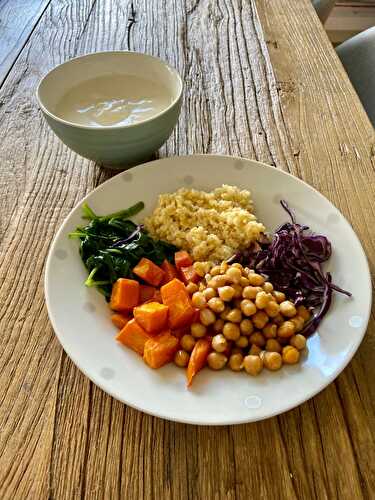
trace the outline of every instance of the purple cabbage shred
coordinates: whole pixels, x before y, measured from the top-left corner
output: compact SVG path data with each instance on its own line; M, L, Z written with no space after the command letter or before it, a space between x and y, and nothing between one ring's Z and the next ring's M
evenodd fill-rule
M351 293L340 288L332 283L332 278L329 272L324 272L321 265L330 258L332 251L331 244L326 236L310 233L308 226L297 224L294 215L285 201L281 200L281 205L290 217L291 222L287 222L278 227L271 238L264 237L250 248L233 256L228 262L239 262L267 277L277 290L284 292L297 305L304 305L313 312L312 318L305 326L301 333L307 337L315 331L331 305L333 291L339 292L351 298Z

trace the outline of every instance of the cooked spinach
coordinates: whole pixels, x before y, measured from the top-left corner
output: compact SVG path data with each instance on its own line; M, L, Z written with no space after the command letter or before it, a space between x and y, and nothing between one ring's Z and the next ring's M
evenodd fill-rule
M80 239L80 255L89 275L85 282L85 286L96 287L109 300L113 284L117 279L122 277L138 279L131 271L142 257L146 257L158 265L165 259L173 262L175 252L177 248L169 243L151 238L143 226L128 219L141 211L144 207L144 202L139 202L127 209L104 216L99 216L85 203L82 207L82 218L90 221L87 225L77 227L75 231L70 233L68 237Z

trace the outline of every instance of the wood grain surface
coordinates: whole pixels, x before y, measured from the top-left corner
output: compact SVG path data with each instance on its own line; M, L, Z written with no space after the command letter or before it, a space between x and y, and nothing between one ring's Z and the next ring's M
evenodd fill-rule
M127 49L147 52L164 58L177 68L185 80L184 104L178 126L159 155L220 152L262 160L306 180L330 199L349 218L368 255L372 274L375 268L375 240L372 226L375 214L375 135L365 113L308 0L278 0L55 0L34 2L34 23L18 50L8 49L12 44L0 43L0 61L12 58L0 90L0 294L0 499L74 499L78 498L169 499L372 499L375 491L375 326L373 310L367 335L353 361L329 387L313 399L286 414L259 423L229 427L199 427L167 422L135 411L109 397L82 375L62 351L48 320L43 293L43 268L51 239L68 212L84 195L113 174L73 154L55 137L41 117L33 94L41 77L55 65L76 55L98 50ZM12 38L16 40L22 25L22 13L14 11L14 18Z

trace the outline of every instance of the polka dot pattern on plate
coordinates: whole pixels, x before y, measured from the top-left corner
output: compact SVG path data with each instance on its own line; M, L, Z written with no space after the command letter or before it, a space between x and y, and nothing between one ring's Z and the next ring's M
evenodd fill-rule
M190 175L186 175L188 176L185 176L183 180L184 184L189 185L189 186L193 184L194 180L194 178Z
M236 160L234 164L234 168L238 170L240 170L244 169L244 163L240 160Z
M105 379L108 380L113 379L115 375L115 371L113 369L106 367L105 367L100 370L100 376Z
M85 304L84 302L83 308L85 311L90 312L90 313L95 311L96 309L95 305L90 302L86 302Z
M359 316L353 315L349 320L349 325L354 328L359 328L362 326L363 322L363 318Z
M340 218L338 214L332 213L327 216L327 223L330 224L337 224L340 220Z
M262 406L262 401L260 397L256 396L248 396L244 401L245 406L250 409L256 409Z
M67 258L68 254L66 250L61 249L57 249L55 252L55 256L60 260L63 260Z
M133 175L129 172L127 172L122 175L122 180L125 182L131 182L133 179Z

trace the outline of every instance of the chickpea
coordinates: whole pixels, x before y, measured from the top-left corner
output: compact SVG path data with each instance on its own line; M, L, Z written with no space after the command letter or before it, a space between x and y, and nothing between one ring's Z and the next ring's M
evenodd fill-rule
M263 290L259 287L249 286L245 286L247 287L243 288L242 295L242 297L248 299L252 299L252 300L256 298L257 293L258 293Z
M185 351L190 352L192 351L194 347L196 342L195 338L192 335L186 334L182 336L182 337L180 340L180 345Z
M242 293L243 289L241 285L237 284L233 284L232 286L235 291L234 296L235 299L242 298Z
M247 337L245 336L240 336L236 341L235 343L237 347L240 347L242 349L248 347L249 343L249 341Z
M249 285L249 281L247 277L242 276L239 283L242 288L243 286L243 288Z
M269 323L263 328L262 332L265 338L268 339L272 339L276 338L277 334L277 325L270 323Z
M246 277L247 276L251 273L254 273L254 270L250 269L249 267L245 267L243 270L243 271Z
M250 347L249 354L252 355L260 355L260 354L262 351L260 347L255 344L252 344L251 349Z
M240 310L235 308L234 307L227 315L227 320L234 323L240 323L242 319L242 314Z
M219 318L221 319L217 319L213 325L213 330L217 333L218 333L222 332L224 325L225 324L223 319Z
M279 326L283 324L284 323L284 319L282 315L280 314L276 315L278 316L273 317L273 322L277 325Z
M240 329L238 325L230 322L228 322L224 324L223 333L227 340L237 340L240 336Z
M245 318L245 319L242 320L240 324L240 330L242 335L249 335L254 332L253 331L254 329L253 324L250 319Z
M198 286L198 291L203 292L204 292L204 291L206 288L206 286L203 281L201 281Z
M195 338L200 338L205 336L207 332L207 329L205 325L200 323L192 323L190 327L191 335ZM204 311L203 309L202 313Z
M275 339L271 338L273 339L268 339L266 343L265 350L271 352L276 352L280 353L282 349L282 347L279 342Z
M241 302L241 310L245 316L250 316L254 315L257 311L255 304L250 300L248 299L243 299Z
M290 345L286 346L282 349L282 359L284 363L289 364L297 364L300 358L300 352L294 347Z
M216 297L217 295L217 293L215 289L210 287L203 289L203 294L206 300L207 301L208 301L212 298Z
M208 305L210 309L216 313L220 313L224 311L225 307L224 303L221 299L217 297L213 297L208 301Z
M203 325L207 326L215 323L216 319L217 319L213 311L207 308L200 310L200 321Z
M243 267L240 263L234 263L230 266L233 268L238 268L242 273Z
M182 367L186 367L189 361L190 357L189 353L184 350L178 350L175 355L174 358L174 362L177 366Z
M249 375L256 376L262 371L263 367L263 363L262 359L258 356L249 354L251 355L246 356L243 361L243 365L245 370Z
M211 278L212 279L207 280L207 286L216 289L222 287L224 287L227 281L227 279L225 275L217 275Z
M215 265L217 266L213 266L210 271L211 276L215 276L221 274L221 270L219 265Z
M270 318L274 318L278 316L280 308L277 302L273 301L270 301L264 309L266 313Z
M304 306L302 305L300 306L298 306L297 309L298 315L304 319L304 321L308 321L310 319L311 315L310 311Z
M223 334L217 334L219 335L215 335L212 339L212 348L217 352L223 352L227 349L228 345L228 343L226 339Z
M236 267L231 267L226 271L226 275L229 281L230 281L237 284L240 283L240 278L241 280L242 274L241 269L240 269Z
M264 277L256 273L249 273L248 276L248 280L249 278L250 285L257 286L261 286L263 285L265 281Z
M221 274L225 274L228 268L229 268L229 264L227 262L223 261L220 265L220 270Z
M191 295L199 290L199 286L196 284L192 282L190 282L186 285L186 289L190 295Z
M278 327L277 333L279 337L284 338L288 338L292 336L295 332L295 328L294 324L290 321L285 321L283 324Z
M303 335L299 334L295 335L293 335L289 340L290 345L291 345L297 349L299 350L303 350L306 346L306 339Z
M284 293L279 291L274 291L273 294L277 303L281 303L285 301L286 297Z
M272 292L274 288L272 284L272 283L269 282L265 282L262 287L264 291L268 293Z
M234 288L230 286L223 286L218 288L218 292L219 296L223 301L227 302L232 300L234 296L235 292Z
M289 320L295 325L295 331L296 333L302 331L305 322L304 319L302 317L297 315Z
M201 309L205 307L207 302L205 297L202 292L195 292L192 296L191 301L193 306L199 309Z
M294 305L291 301L282 301L284 302L280 303L280 313L284 316L289 318L294 317L297 313L297 311Z
M206 273L204 277L204 278L207 284L212 278L212 275L210 273Z
M256 332L251 335L250 334L249 341L252 345L253 344L257 345L259 347L264 347L266 343L266 341L262 334L260 332Z
M228 319L227 318L228 313L232 310L231 309L229 306L226 306L223 312L220 314L220 318L224 320Z
M267 307L271 300L271 298L270 294L267 293L263 291L256 294L255 304L258 309L263 309Z
M200 277L204 277L205 275L208 271L208 267L206 264L208 263L200 262L195 262L193 265L194 269L196 272Z
M241 371L243 367L243 355L239 353L235 353L237 354L232 354L229 359L229 367L234 371Z
M207 358L207 362L209 367L214 370L221 370L225 366L227 362L227 358L224 354L215 352L211 352L208 356Z
M267 315L264 311L257 311L252 317L252 321L255 327L259 329L260 329L264 328L266 324L267 324L269 319Z
M272 371L276 371L280 369L282 365L282 357L279 353L275 352L265 352L263 358L264 365L268 370Z

